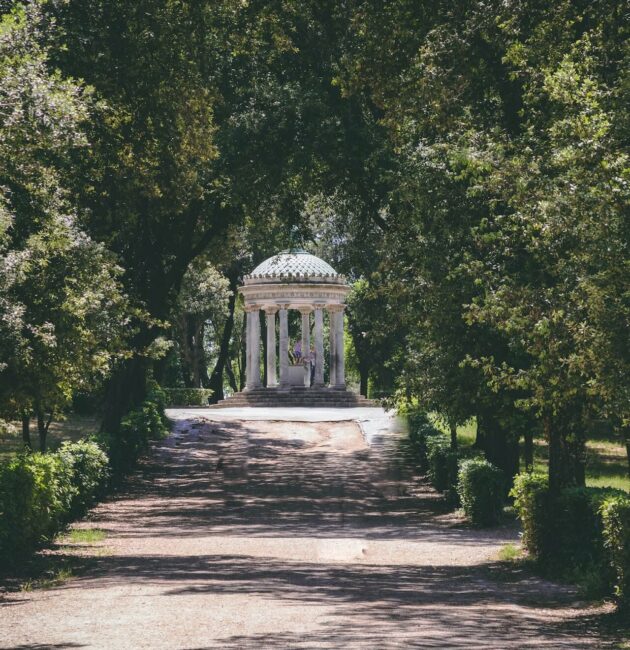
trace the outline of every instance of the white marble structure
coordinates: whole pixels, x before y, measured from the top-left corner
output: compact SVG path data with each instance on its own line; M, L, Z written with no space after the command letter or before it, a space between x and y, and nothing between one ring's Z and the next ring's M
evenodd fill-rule
M313 337L315 354L313 387L324 388L324 316L328 313L330 334L330 388L345 390L344 342L344 316L345 300L349 290L344 276L340 275L329 265L321 259L302 250L289 250L272 257L261 263L250 275L245 276L243 285L239 290L244 298L247 319L246 324L246 391L262 387L260 368L261 344L260 311L264 312L266 320L267 344L267 388L289 388L293 386L311 387L311 363L303 363L298 366L290 366L289 359L288 309L298 310L302 316L301 339L302 351L309 353L311 345L311 318L314 319ZM279 320L279 347L276 341L276 315ZM279 377L276 372L278 347L279 351Z

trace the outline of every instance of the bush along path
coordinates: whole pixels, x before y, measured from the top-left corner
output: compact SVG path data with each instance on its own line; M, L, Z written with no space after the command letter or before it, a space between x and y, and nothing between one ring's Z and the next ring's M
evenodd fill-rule
M482 452L470 448L455 450L447 436L436 428L423 412L413 411L406 414L412 458L418 469L426 474L434 488L443 493L451 506L460 505L469 521L476 526L492 526L500 522L507 497L511 498L523 527L523 543L532 567L542 575L577 583L588 596L614 599L620 618L630 617L630 496L627 492L610 488L566 488L557 494L550 491L547 476L527 473L516 476L511 490L504 474L483 457Z
M449 647L456 648L572 648L612 647L622 639L603 631L599 624L612 606L586 607L572 587L557 585L495 560L504 546L518 541L518 531L512 524L486 529L472 527L450 511L444 499L415 475L401 435L379 409L370 409L369 421L297 421L294 412L284 418L277 410L273 421L250 421L217 411L172 410L173 433L154 447L124 491L95 508L72 542L54 551L62 557L80 556L83 568L64 584L47 583L47 589L6 593L0 602L0 638L5 647L172 648L258 648L262 647L353 648ZM483 464L461 479L469 485L494 483ZM98 533L101 546L84 542ZM304 411L303 420L314 420L313 411Z
M76 442L64 442L58 451L51 453L32 452L28 449L6 462L0 464L0 572L19 575L35 550L50 543L69 523L85 515L89 509L111 489L119 486L125 475L134 468L142 454L148 451L150 442L164 438L168 432L168 422L164 413L165 395L156 383L151 382L146 400L123 419L120 430L116 436L102 434L94 439L86 439Z

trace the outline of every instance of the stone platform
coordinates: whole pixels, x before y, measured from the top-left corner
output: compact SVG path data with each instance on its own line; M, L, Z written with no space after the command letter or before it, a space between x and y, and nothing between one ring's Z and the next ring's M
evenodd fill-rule
M346 408L369 407L378 406L374 402L360 395L347 390L322 387L298 387L294 386L286 389L261 387L245 390L208 407L213 409L243 407L313 407Z

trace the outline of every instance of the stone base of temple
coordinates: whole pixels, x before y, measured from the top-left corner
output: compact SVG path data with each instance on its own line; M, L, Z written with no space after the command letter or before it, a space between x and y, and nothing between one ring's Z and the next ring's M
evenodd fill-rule
M247 390L233 395L209 407L212 408L264 407L308 407L341 408L374 407L378 404L362 396L342 388L312 387L265 388L261 387Z

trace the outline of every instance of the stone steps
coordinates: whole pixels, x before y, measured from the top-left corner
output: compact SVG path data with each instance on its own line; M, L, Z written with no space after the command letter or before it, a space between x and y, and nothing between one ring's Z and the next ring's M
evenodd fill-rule
M256 407L312 407L345 408L368 407L376 406L376 404L360 395L344 390L321 388L309 388L293 387L289 389L276 389L258 388L238 393L216 404L210 406L210 408Z

